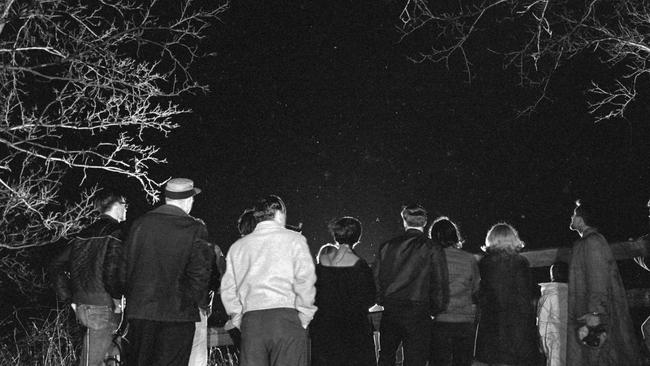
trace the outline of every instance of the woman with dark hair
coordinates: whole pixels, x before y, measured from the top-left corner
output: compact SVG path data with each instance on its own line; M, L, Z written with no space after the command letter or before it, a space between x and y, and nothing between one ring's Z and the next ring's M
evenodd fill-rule
M528 260L518 253L524 246L515 228L505 222L494 225L488 232L483 249L488 253L479 263L481 279L479 294L480 315L475 356L480 365L517 365L524 366L535 365L539 358L537 343L536 312L533 300L533 289Z
M357 219L349 217L332 220L328 227L336 243L323 245L317 258L316 305L318 309L310 326L310 331L312 346L312 366L353 366L376 365L372 329L368 317L368 310L375 302L375 289L372 271L366 262L355 254L353 247L358 243L361 236L361 223Z
M246 209L239 217L237 221L237 228L240 234L240 236L244 236L249 234L253 232L257 223L256 219L254 215L254 210L250 209Z
M474 342L476 305L479 287L480 277L477 261L473 255L462 250L462 239L457 227L448 217L441 217L435 220L429 231L429 237L443 246L447 263L449 278L449 303L447 309L435 317L432 329L431 366L441 365L468 366L472 365Z

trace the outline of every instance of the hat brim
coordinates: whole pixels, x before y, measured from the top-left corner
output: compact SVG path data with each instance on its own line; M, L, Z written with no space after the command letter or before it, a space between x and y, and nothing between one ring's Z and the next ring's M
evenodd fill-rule
M203 191L199 188L194 187L193 189L186 191L178 192L174 192L166 190L165 191L165 197L171 199L183 199L191 197L202 192Z

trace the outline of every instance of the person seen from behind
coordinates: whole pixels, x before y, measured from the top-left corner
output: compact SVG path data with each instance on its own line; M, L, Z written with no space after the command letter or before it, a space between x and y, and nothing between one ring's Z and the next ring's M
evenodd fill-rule
M287 366L305 366L309 364L309 353L307 333L306 329L318 308L314 305L316 276L313 262L305 237L299 233L285 228L287 211L284 203L278 196L272 195L257 201L252 208L256 223L253 231L236 241L227 252L226 263L226 271L221 282L221 298L224 306L232 321L233 325L241 330L241 349L240 366L264 365Z
M328 251L321 252L316 269L316 305L318 309L310 326L312 366L371 366L376 364L374 351L373 330L368 317L368 310L375 302L375 286L372 271L366 262L354 252L353 247L360 242L362 231L361 221L352 217L343 217L332 220L328 226L335 243L327 247Z
M429 230L429 236L435 241L441 244L444 249L448 269L449 283L449 304L446 309L435 317L432 328L431 358L430 366L468 366L472 365L474 346L476 306L480 281L480 277L477 260L472 254L461 249L463 244L461 236L456 224L446 217L440 217L434 221Z
M101 213L96 221L76 235L62 253L54 259L50 267L50 275L55 285L55 289L59 299L70 303L80 324L85 328L80 365L85 366L103 365L107 353L112 354L113 334L118 328L122 312L121 301L123 293L123 286L119 278L119 269L122 265L123 257L121 222L125 221L128 205L124 196L109 189L103 189L94 196L94 208Z
M497 365L526 366L535 365L539 358L537 343L536 314L533 299L533 285L528 260L518 253L525 246L514 227L505 223L498 223L488 231L483 248L487 254L479 261L479 269L481 278L479 296L480 317L477 335L475 357L479 365Z
M563 262L559 262L552 265L549 270L551 282L540 283L541 295L538 302L537 319L538 330L540 338L540 344L546 358L546 366L562 366L566 365L566 350L568 299L568 288L567 284L568 276L568 265Z
M419 205L409 205L403 207L401 214L404 233L380 245L377 254L374 271L377 293L376 303L384 308L380 324L380 348L379 365L386 366L395 365L396 353L401 342L403 346L403 366L424 366L429 358L432 318L446 309L449 298L447 263L441 245L430 239L424 231L427 221L427 211Z
M128 234L125 247L127 263L122 276L125 280L127 302L126 313L129 323L127 362L128 366L142 366L161 365L188 366L195 332L195 323L201 320L200 312L208 313L208 288L214 254L213 246L208 241L208 231L203 221L190 215L195 197L201 190L195 187L192 180L185 178L173 178L166 183L164 194L166 203L150 211L135 221Z

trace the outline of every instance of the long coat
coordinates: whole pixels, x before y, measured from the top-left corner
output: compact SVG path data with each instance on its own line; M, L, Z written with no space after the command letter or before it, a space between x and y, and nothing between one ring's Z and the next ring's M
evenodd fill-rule
M633 366L641 364L638 344L634 332L627 302L626 295L618 268L606 239L594 229L589 229L583 233L582 238L574 243L569 273L568 325L567 348L567 365L576 366ZM580 344L577 334L577 329L584 324L576 319L588 313L598 313L606 325L607 339L601 348L594 349Z
M540 356L537 347L537 331L535 321L536 313L533 301L533 286L528 261L522 255L500 251L492 251L479 262L479 267L481 279L479 295L480 316L476 347L476 359L482 362L492 364L525 365L534 365Z
M122 277L125 283L127 300L126 315L128 319L141 319L172 322L196 322L200 320L198 309L207 307L208 291L211 267L214 260L213 246L208 242L208 232L203 222L187 214L178 207L165 204L143 215L133 225L126 240L126 266Z

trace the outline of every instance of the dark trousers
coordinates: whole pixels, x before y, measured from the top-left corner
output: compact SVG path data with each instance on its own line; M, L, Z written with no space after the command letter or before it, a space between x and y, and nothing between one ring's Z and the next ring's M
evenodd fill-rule
M127 365L132 366L187 366L189 361L195 330L195 322L167 322L137 319L129 319L129 330L126 338L129 342L129 350L127 353Z
M307 366L309 361L309 352L307 332L302 326L296 309L282 308L246 312L243 316L241 326L241 351L240 366Z
M454 322L434 322L432 326L431 361L430 366L471 366L473 359L474 340L475 334L475 327L473 322L466 323Z
M396 353L400 343L402 341L404 358L403 366L424 366L429 358L429 353L431 334L431 318L428 313L428 307L411 305L390 307L386 305L381 319L380 330L380 349L379 366L390 366L395 365Z

